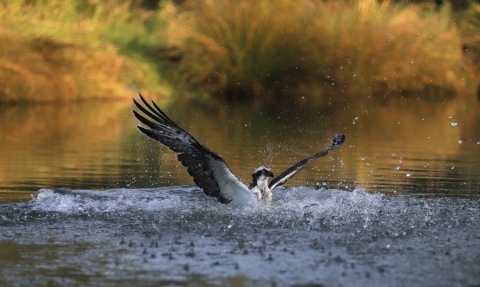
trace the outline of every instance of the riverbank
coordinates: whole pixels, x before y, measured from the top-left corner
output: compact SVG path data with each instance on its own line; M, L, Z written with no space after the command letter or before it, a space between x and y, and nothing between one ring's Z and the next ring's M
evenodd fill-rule
M154 15L150 15L133 1L72 1L50 0L25 2L18 0L0 4L0 34L2 62L0 64L0 102L9 103L19 103L98 100L106 100L126 98L127 91L132 89L157 94L169 94L169 87L163 82L154 53L158 40L154 35L162 22Z
M446 4L440 7L425 2L420 5L397 5L392 1L377 2L373 0L312 2L305 0L295 2L266 0L260 1L187 1L180 5L161 0L159 8L148 8L140 2L115 0L94 2L49 0L24 2L19 0L0 6L0 31L2 62L0 66L0 102L11 103L121 99L130 97L132 91L155 94L165 99L178 95L206 98L219 97L233 99L264 97L276 99L306 96L324 98L326 91L355 96L361 91L365 94L404 94L435 90L446 96L472 94L480 80L480 4L471 4L461 9Z

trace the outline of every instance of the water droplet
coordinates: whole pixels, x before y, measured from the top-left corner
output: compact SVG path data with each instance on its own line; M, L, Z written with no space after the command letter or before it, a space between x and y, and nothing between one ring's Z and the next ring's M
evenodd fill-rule
M430 139L430 136L427 136L428 139Z
M449 114L449 118L452 118L454 116L450 115Z
M410 172L405 175L408 177L410 177L412 174L412 172Z
M455 167L456 166L452 166L451 169L453 170Z
M365 159L365 157L362 157L361 160L364 161Z
M480 145L480 141L478 141L477 144Z
M393 152L392 151L392 156L396 156L397 155Z
M451 125L453 126L457 126L457 122L452 122Z
M458 143L461 144L463 143L463 140L458 140Z
M396 166L395 169L396 170L398 170L396 171L400 170L400 166Z

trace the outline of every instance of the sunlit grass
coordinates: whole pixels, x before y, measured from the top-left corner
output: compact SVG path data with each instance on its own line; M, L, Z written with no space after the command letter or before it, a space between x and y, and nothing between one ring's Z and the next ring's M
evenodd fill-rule
M0 41L10 45L0 45L0 51L2 58L0 65L0 98L2 102L36 102L115 98L125 97L127 83L137 80L141 83L144 78L143 71L134 67L130 61L118 55L112 45L101 50L68 43L63 43L43 38L32 38L0 30Z
M168 93L162 84L154 57L149 58L159 43L155 31L162 22L135 6L136 1L129 0L91 1L72 1L50 0L24 1L18 0L5 2L0 5L0 36L1 40L0 51L2 58L0 65L0 102L33 102L59 100L68 101L90 99L107 99L124 98L128 89L145 89L151 92Z
M467 89L470 79L480 79L478 34L480 23L477 5L461 14L463 18L454 23L449 4L438 10L435 5L395 5L393 1L357 0L324 1L302 0L297 1L285 0L188 0L179 6L165 0L157 11L144 10L136 0L109 0L103 1L85 0L13 0L0 2L0 50L2 57L0 64L0 102L22 102L59 100L112 99L124 97L129 89L165 96L173 93L170 84L166 84L166 77L180 92L208 92L213 95L221 94L238 97L249 95L283 98L308 94L319 98L327 89L353 94L375 91L416 92L433 88L453 93Z
M193 0L178 14L188 14L190 18L185 24L174 22L175 28L181 33L188 34L179 45L184 57L178 68L177 81L189 89L202 89L213 93L256 94L271 91L281 94L299 87L335 86L343 90L370 90L376 86L395 91L414 91L434 87L457 91L465 87L460 37L450 18L448 6L441 11L428 13L413 6L397 7L385 1L381 4L372 0L315 2L311 1L262 0L224 1L217 0L201 1Z
M356 6L336 12L332 12L336 5L326 6L323 11L326 21L319 21L317 26L322 31L328 31L323 37L327 44L325 60L334 71L333 76L340 84L351 85L355 87L370 87L374 85L382 85L388 89L400 91L420 90L429 87L439 87L449 90L455 91L464 87L463 65L460 52L461 42L455 26L451 23L448 13L448 7L443 11L426 15L420 10L413 6L403 8L393 7L382 7L375 1L371 1L368 7ZM336 17L327 17L331 13Z

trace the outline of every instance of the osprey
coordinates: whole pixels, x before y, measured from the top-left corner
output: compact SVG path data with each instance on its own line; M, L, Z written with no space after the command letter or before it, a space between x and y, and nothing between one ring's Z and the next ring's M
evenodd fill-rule
M189 175L193 177L195 183L201 188L206 195L216 197L220 203L230 203L236 205L254 204L258 202L269 202L272 198L272 190L283 184L292 177L308 163L318 158L325 156L328 152L341 146L345 140L345 135L335 135L331 147L306 158L292 166L268 183L268 178L274 176L270 168L263 166L256 168L252 175L253 181L248 187L238 180L231 171L222 157L205 146L176 124L152 101L153 106L146 102L143 97L139 95L144 106L133 99L134 103L138 109L151 119L151 121L133 109L134 116L150 129L138 126L139 130L151 138L158 141L177 154L178 160L187 168Z

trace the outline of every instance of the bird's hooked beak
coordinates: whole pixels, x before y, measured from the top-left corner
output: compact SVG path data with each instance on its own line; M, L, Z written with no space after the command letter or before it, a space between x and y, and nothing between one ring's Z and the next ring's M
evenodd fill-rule
M264 175L270 177L272 177L273 179L274 175L273 172L268 170L264 170Z

